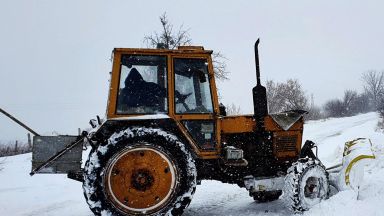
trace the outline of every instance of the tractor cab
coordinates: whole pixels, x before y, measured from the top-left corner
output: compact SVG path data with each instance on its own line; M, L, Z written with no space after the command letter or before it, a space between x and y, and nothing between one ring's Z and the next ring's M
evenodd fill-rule
M210 55L212 51L206 51L201 47L182 47L178 50L162 50L140 49L114 49L114 62L108 110L108 118L112 118L135 115L158 114L166 114L172 117L178 115L187 115L191 114L198 115L212 116L216 111L214 108L217 103L217 97L213 97L215 88L214 85L213 75Z
M116 114L121 115L152 114L168 114L170 109L168 99L168 91L170 91L167 76L168 78L167 56L122 54L120 61L121 66L120 69L117 97ZM174 75L170 83L174 84L174 89L169 95L173 95L174 103L172 113L177 114L186 114L190 113L199 114L206 114L213 113L213 109L212 98L209 84L208 59L204 58L175 58L173 61L173 69Z
M107 122L113 122L119 119L128 119L140 118L148 120L167 117L175 122L179 131L188 139L199 156L206 155L217 158L219 153L218 146L219 133L217 122L219 114L218 101L211 57L212 51L206 50L202 47L190 46L183 46L176 50L158 49L144 49L116 48L113 53L114 58L107 112Z

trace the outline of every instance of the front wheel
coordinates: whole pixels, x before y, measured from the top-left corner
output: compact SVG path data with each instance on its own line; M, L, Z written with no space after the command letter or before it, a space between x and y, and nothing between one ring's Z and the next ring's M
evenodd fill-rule
M92 211L97 215L116 215L120 216L125 215L180 215L190 202L196 186L196 170L193 158L186 146L182 143L174 136L159 129L139 128L129 128L113 135L112 135L107 144L101 145L90 153L88 160L85 167L85 180L83 186L86 199Z
M285 178L284 197L285 202L288 207L296 213L308 210L309 209L316 204L317 204L322 200L328 198L329 192L329 183L328 174L323 166L320 161L315 159L309 158L303 158L296 162L288 169L287 174Z

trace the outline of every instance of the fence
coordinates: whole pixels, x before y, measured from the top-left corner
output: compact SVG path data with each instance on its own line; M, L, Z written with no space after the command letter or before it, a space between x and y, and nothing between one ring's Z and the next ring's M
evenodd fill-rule
M32 143L30 134L28 134L28 141L27 143L23 143L17 140L13 143L9 143L5 144L6 143L0 143L0 157L16 155L21 154L28 153L32 151Z

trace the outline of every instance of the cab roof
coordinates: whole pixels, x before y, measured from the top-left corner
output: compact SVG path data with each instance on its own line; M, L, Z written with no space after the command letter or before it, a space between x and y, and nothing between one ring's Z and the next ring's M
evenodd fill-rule
M159 49L139 48L116 48L112 51L114 52L127 53L139 52L137 53L155 53L174 54L188 53L195 54L212 54L213 51L211 50L204 50L204 47L202 46L179 46L178 49Z

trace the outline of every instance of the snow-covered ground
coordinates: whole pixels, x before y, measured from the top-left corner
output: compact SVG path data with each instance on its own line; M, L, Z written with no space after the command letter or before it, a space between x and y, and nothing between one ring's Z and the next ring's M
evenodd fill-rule
M366 137L372 140L374 151L377 158L365 168L365 180L358 195L352 191L341 192L324 201L304 214L305 216L314 215L324 216L341 215L384 215L384 211L380 208L384 201L384 133L376 131L376 125L378 121L377 113L369 113L353 117L315 121L308 122L305 126L304 133L304 139L310 139L319 144L319 152L320 158L326 166L338 163L341 159L344 142L360 137ZM8 216L13 215L22 216L30 216L34 215L43 216L53 215L62 216L72 215L77 216L89 216L93 215L90 211L83 197L81 183L68 179L63 175L36 175L32 177L28 176L31 166L31 154L22 155L4 158L0 158L0 215ZM285 208L281 199L268 203L261 204L255 203L246 190L233 185L225 184L215 181L204 181L198 187L192 202L185 212L187 216L220 215L266 215L273 216L290 215L289 211Z

